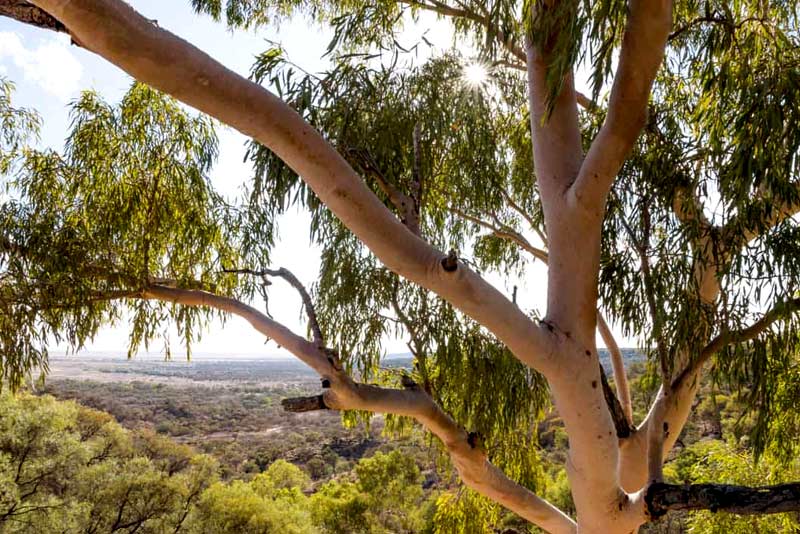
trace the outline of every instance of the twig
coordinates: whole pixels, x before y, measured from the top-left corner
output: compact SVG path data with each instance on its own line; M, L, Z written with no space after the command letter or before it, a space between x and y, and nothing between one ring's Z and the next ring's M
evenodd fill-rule
M304 305L309 322L309 325L315 344L320 347L324 346L324 338L320 327L317 318L312 299L304 286L294 274L286 268L253 270L254 269L227 269L223 268L221 272L236 274L244 274L261 277L270 276L282 278L295 288L300 295Z

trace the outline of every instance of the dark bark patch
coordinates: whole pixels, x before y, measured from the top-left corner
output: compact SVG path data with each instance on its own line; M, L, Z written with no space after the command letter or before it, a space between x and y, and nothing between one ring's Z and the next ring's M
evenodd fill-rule
M653 483L647 488L645 499L648 515L653 519L657 519L671 510L708 510L714 512L720 511L743 515L768 514L800 511L800 483L792 483L761 487L748 487L717 484L675 485L660 483Z

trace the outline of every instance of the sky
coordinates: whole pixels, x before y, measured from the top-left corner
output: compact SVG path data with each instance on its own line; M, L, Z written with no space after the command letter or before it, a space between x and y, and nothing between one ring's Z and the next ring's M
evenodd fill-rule
M38 29L0 16L0 74L16 83L13 105L35 108L43 118L40 146L61 150L69 127L68 104L84 90L93 89L110 102L117 102L133 82L129 76L101 58L79 47L71 45L69 36ZM299 17L283 22L276 28L229 32L223 24L193 13L188 0L128 0L134 8L166 29L194 44L234 71L247 76L256 55L271 46L270 41L279 42L292 61L309 71L321 71L327 66L323 56L331 34ZM279 221L280 238L273 254L274 267L282 266L291 270L308 288L315 280L319 265L319 252L309 244L309 219L304 213L289 213ZM286 356L273 342L265 346L264 338L241 319L233 318L224 324L214 323L192 349L196 353ZM211 173L212 182L220 193L233 199L253 172L244 160L246 138L232 129L220 126L218 132L220 143L220 157ZM294 290L277 281L270 289L270 311L276 319L297 332L306 332L300 316L301 304ZM519 286L519 302L524 306L543 310L546 296L546 272L540 261L535 263L524 279L510 282ZM449 25L424 16L418 25L407 30L400 39L415 43L422 32L439 49L449 47L452 35ZM122 324L103 329L86 350L117 353L126 351L128 331L127 325ZM408 352L402 339L385 339L384 348L387 353ZM511 292L500 277L488 275L489 280L501 290ZM622 337L614 328L620 346L634 346L636 341ZM179 339L173 330L171 335L174 354L178 354ZM150 353L161 350L162 343L156 340ZM65 348L53 345L56 352Z

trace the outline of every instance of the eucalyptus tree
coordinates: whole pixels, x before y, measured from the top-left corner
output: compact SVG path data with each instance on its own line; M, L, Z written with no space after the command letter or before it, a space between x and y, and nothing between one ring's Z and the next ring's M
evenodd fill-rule
M192 6L238 29L278 23L293 14L333 28L330 72L312 76L292 65L278 48L262 53L247 81L118 0L4 0L0 13L71 35L74 42L114 63L137 79L249 135L254 173L246 205L226 206L203 178L217 150L207 122L138 85L117 110L89 93L78 102L66 154L26 153L3 211L3 366L9 378L43 360L42 342L57 332L79 345L102 324L119 319L123 304L134 308L133 344L152 339L165 319L177 319L189 341L208 313L238 314L320 373L325 391L320 397L287 400L289 409L329 409L378 412L413 418L439 438L464 484L549 532L630 532L673 508L765 513L799 510L797 484L758 489L717 485L672 486L663 482L662 463L681 433L705 370L745 391L758 417L754 438L758 448L790 460L799 420L791 407L797 372L797 245L800 41L794 2L623 0L532 2L407 0L372 2L193 0ZM595 339L597 328L613 348L604 315L642 339L661 389L645 418L633 422L623 366L615 359L616 396L599 365ZM567 471L578 516L573 520L537 495L537 462L531 426L550 394L569 436ZM322 271L312 296L289 271L268 266L275 218L292 204L312 213L312 238L323 246ZM452 22L459 51L409 65L398 32L426 10ZM309 321L308 337L293 332L249 304L268 277L283 277L299 290ZM522 273L532 257L548 263L547 306L540 314L488 283L479 272ZM377 372L379 341L386 332L406 336L415 359L414 373L401 377ZM468 46L491 71L485 88L459 84ZM594 88L588 96L575 90L576 65L587 65Z

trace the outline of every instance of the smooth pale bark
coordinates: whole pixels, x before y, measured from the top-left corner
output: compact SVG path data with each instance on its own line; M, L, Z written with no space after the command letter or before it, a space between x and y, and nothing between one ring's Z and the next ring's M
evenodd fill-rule
M582 158L576 102L571 73L565 76L562 91L552 103L545 102L548 53L528 47L529 92L534 161L545 216L549 253L547 324L562 334L559 350L564 370L550 381L554 399L570 439L568 472L578 513L578 523L582 532L629 532L646 519L641 497L633 499L622 490L619 478L619 444L611 417L604 403L594 339L598 293L597 284L600 256L601 226L606 200L611 184L644 125L650 88L662 59L671 23L671 2L658 0L639 0L631 3L630 14L606 119L587 156ZM551 116L545 116L550 104Z
M150 286L139 297L192 306L205 306L233 314L245 319L258 331L281 345L313 369L331 385L323 395L325 407L338 410L364 410L376 413L390 413L414 418L442 441L464 483L489 498L515 512L532 523L554 534L572 534L577 531L575 523L561 511L510 479L487 460L486 454L452 418L439 408L430 396L420 388L390 389L354 382L342 369L331 353L317 344L299 336L254 308L234 299L199 290L190 290L159 286Z

